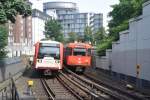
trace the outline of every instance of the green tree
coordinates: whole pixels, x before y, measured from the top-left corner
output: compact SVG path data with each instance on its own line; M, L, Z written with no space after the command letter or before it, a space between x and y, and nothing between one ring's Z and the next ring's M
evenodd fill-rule
M7 35L8 32L6 27L1 25L0 26L0 59L4 58L6 55L7 54L5 46L6 48L7 45L7 41L8 33Z
M6 23L9 21L11 21L13 23L15 22L17 14L18 15L23 15L23 17L25 17L29 15L31 15L31 9L30 5L23 0L0 0L0 58L4 58L7 54L6 48L7 44L8 32L6 27Z
M106 34L105 29L102 27L100 28L99 29L94 35L94 41L96 44L100 44L101 42L101 40L102 42L104 38L105 40Z
M29 15L31 15L32 11L31 13L31 9L30 5L23 0L1 0L0 3L0 23L3 24L7 23L8 21L9 20L14 23L15 21L16 15L19 14L24 16L25 17Z
M74 32L70 32L69 34L68 32L68 37L69 37L67 41L68 42L73 42L78 40L78 37L76 33Z
M93 43L93 36L92 32L91 27L87 26L86 28L85 26L84 33L84 40L85 42L89 42Z
M109 13L109 17L111 17L112 18L109 23L108 25L109 27L109 32L111 37L114 37L114 40L118 40L119 38L119 32L120 32L129 28L129 22L128 24L130 18L136 17L142 14L142 6L143 2L148 1L146 0L118 0L121 2L118 4L116 4L112 6L113 10Z
M106 33L102 31L104 30L102 28L101 31L96 34L95 35L95 39L98 44L97 45L97 49L99 56L101 56L105 55L105 51L106 49L110 49L112 44L112 41L117 41L119 38L119 32L120 32L129 28L129 19L134 18L132 17L136 17L142 14L142 6L143 2L149 1L147 0L118 0L120 1L119 4L116 4L112 6L113 10L109 13L109 17L113 18L109 21L108 27L109 25L109 35L103 36L105 35L101 33Z
M105 56L105 53L106 49L111 49L112 47L112 41L114 40L112 36L111 38L109 37L105 37L103 40L102 39L100 44L97 44L97 51L99 56Z
M54 19L50 19L52 20L48 20L45 24L45 32L46 38L55 39L57 41L63 42L64 38L63 40L64 37L62 32L61 31L62 27L60 23L56 20Z

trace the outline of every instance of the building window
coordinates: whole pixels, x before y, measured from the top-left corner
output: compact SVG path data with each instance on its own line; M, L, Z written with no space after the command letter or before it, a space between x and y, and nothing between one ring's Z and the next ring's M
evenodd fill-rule
M29 29L29 32L31 32L31 26Z
M23 20L20 20L20 23L23 24Z

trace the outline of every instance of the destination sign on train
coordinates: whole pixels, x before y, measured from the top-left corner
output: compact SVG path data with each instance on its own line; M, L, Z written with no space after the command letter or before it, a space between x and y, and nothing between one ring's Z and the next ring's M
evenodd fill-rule
M42 43L39 45L44 46L52 46L53 47L54 46L59 47L59 44L49 43Z

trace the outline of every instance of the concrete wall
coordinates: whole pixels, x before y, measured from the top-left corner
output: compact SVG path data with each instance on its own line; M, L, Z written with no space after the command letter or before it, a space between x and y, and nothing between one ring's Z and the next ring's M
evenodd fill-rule
M120 40L116 42L113 43L112 48L112 71L127 75L129 76L136 77L137 73L136 74L137 69L136 66L138 63L141 67L140 68L139 78L142 79L150 81L150 72L149 74L150 69L149 64L150 66L150 11L150 1L146 2L148 3L143 4L143 14L140 16L136 18L131 19L129 23L129 30L124 31L120 33Z
M110 50L106 50L106 56L101 56L103 57L96 56L96 68L100 68L106 70L110 70L111 66L112 61L111 63L112 59L111 61L112 54L111 56L112 51Z
M13 75L20 71L25 69L26 65L26 64L23 63L21 59L22 58L17 57L15 58L9 58L2 60L0 60L0 82L1 82L9 78L9 74L10 72L12 76Z

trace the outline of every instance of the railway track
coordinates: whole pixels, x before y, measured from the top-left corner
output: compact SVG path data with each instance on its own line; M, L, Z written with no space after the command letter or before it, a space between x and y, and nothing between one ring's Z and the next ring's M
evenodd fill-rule
M66 72L59 72L59 74L52 78L47 78L43 77L39 79L35 79L35 85L33 90L35 98L38 100L49 100L47 99L54 100L148 100L146 99L135 97L133 97L125 93L123 93L115 89L111 88L108 86L100 85L99 83L101 82L96 81L93 79L83 75L78 75L75 73L69 70L64 71Z
M67 90L60 82L58 79L59 78L55 78L51 79L40 79L43 87L46 92L47 95L49 100L77 100L75 96L74 98L74 95Z
M133 100L148 100L150 99L140 93L132 90L132 91L124 89L124 88L113 86L112 84L104 82L101 80L100 80L91 74L87 73L89 74L84 74L84 78L85 77L93 81L102 85L102 86L107 87L112 90L119 93L131 98Z
M46 93L47 93L48 99L55 100L55 95L51 88L48 86L48 84L45 79L40 79L43 87Z
M89 91L88 89L77 83L65 74L61 72L60 74L62 75L58 76L57 77L60 82L61 83L73 94L74 94L75 97L79 100L92 100L93 96L95 98L99 97L95 94L91 92L93 91Z
M83 87L87 89L88 91L92 91L93 94L97 96L99 96L95 98L97 99L112 100L147 100L144 98L140 98L135 96L131 96L131 94L126 94L116 90L117 89L113 89L105 86L100 85L95 82L94 83L92 79L92 82L91 79L87 78L84 76L80 76L67 69L67 71L69 74L65 76L65 75L61 74L66 77L65 78L69 77L71 81L72 79L77 85L77 83L81 85L82 87L83 89ZM92 96L93 96L92 94L88 93L89 94Z

